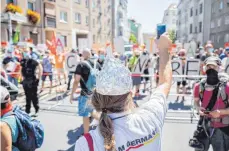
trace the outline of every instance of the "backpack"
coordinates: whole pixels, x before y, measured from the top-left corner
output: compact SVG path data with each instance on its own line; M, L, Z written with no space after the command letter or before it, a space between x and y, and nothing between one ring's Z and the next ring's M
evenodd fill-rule
M222 98L223 101L226 106L227 109L229 106L228 95L225 91L227 84L228 81L229 83L229 76L225 73L221 73L217 76L219 76L220 83L219 84L219 92L218 90L219 95L218 96ZM203 100L203 95L205 90L206 78L204 80L203 78L200 82L199 95L199 97L202 103Z
M44 129L40 122L38 120L34 119L31 118L28 114L23 111L17 106L16 107L15 106L11 115L14 115L16 119L16 121L18 128L19 132L18 136L17 141L16 143L13 143L13 145L22 151L34 151L38 148L40 148L43 143L44 137Z
M95 89L96 83L96 76L97 72L96 65L96 60L94 60L94 67L92 67L91 63L87 62L89 61L84 61L85 65L86 63L87 65L90 69L90 71L87 82L86 83L84 82L85 83L87 88L89 91L93 91L94 87Z

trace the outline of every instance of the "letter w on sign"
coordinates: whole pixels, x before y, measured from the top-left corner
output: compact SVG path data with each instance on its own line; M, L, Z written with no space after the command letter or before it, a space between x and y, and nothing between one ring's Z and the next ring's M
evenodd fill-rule
M146 54L142 54L139 58L134 68L133 73L142 74L143 74L144 70L145 70L146 66L148 63L150 59L150 56L147 52Z

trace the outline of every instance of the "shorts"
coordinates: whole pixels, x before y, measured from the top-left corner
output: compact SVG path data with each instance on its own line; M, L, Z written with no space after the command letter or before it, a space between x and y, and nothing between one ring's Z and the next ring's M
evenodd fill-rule
M141 83L141 77L132 77L133 85L133 86L137 85L140 85Z
M149 70L147 69L144 70L144 75L149 75ZM149 81L149 77L143 77L140 79L144 80L145 78L145 81Z
M64 73L65 72L64 68L56 68L57 73Z
M52 73L43 73L42 77L42 81L45 81L47 76L48 76L50 81L54 80L53 79L53 77Z
M79 96L78 99L78 112L79 116L84 117L90 117L91 113L93 110L93 108L88 105L89 99L87 96Z
M182 86L186 86L187 84L187 82L186 81L182 81ZM181 82L177 82L177 86L180 86L181 84Z

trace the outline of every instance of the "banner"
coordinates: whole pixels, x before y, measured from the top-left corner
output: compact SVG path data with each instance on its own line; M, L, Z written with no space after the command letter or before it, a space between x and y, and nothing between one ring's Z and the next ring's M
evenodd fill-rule
M224 69L224 72L228 74L229 74L229 58L224 58L222 61L222 65Z
M75 53L70 52L70 54L69 52L66 56L65 65L65 67L68 72L75 72L76 68L76 67L78 64L80 60L79 56Z
M56 42L56 52L57 54L61 54L64 53L64 48L62 43L60 39L58 38Z
M172 69L173 75L183 75L182 70L182 60L178 59L175 59L171 61L172 67ZM175 81L181 82L182 80L182 78L173 78L174 82Z
M185 70L185 75L199 75L200 73L200 60L196 59L189 59L186 61ZM185 78L188 80L195 80L199 78L197 78Z
M138 74L143 74L144 71L146 66L150 60L150 56L149 53L144 53L146 54L142 53L139 58L134 68L133 73Z

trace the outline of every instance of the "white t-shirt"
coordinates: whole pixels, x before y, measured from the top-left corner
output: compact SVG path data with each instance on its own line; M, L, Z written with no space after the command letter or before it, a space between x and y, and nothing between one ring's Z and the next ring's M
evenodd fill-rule
M116 151L131 151L131 148L135 148L135 150L140 151L161 151L161 147L162 129L164 123L164 119L167 111L167 106L166 99L165 95L160 92L155 92L151 97L151 99L134 112L127 112L115 114L108 115L113 119L118 117L122 117L113 121L114 127L114 133L116 144ZM104 146L104 140L100 133L98 126L95 130L90 131L90 135L92 136L93 140L94 151L105 151ZM86 139L82 137L76 141L75 147L75 151L90 151ZM127 115L123 117L123 115Z

